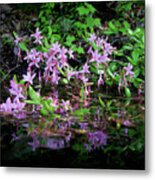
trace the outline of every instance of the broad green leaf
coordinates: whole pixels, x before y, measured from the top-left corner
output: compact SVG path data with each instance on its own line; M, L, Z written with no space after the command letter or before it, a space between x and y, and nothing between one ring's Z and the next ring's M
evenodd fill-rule
M40 104L40 97L30 85L29 87L29 95L31 99L36 103L34 104Z
M132 57L136 65L138 63L139 53L137 50L134 50L132 53Z
M45 109L43 107L40 111L40 113L44 116L48 116L49 114L49 112Z
M125 91L126 96L130 98L131 97L131 93L129 88L127 87L126 86Z
M79 109L73 112L73 115L79 116L83 116L87 114L89 114L90 110L86 108L83 108Z
M77 10L80 16L81 14L81 16L84 15L88 15L89 14L89 10L83 6L79 7L78 6Z
M24 102L28 104L31 104L38 105L38 103L32 100L25 100Z
M28 50L25 43L24 42L20 42L19 45L20 49L24 51L27 51Z

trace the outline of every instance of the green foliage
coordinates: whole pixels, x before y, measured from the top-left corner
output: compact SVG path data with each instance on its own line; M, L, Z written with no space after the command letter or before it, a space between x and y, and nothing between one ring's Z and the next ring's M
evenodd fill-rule
M93 32L95 27L97 27L101 26L101 23L99 18L94 18L96 10L91 4L85 2L83 3L51 3L43 4L41 7L40 12L38 18L38 22L36 22L35 27L39 27L43 34L48 40L51 43L55 43L53 42L59 41L60 43L65 45L72 49L79 54L84 54L84 50L81 46L80 44L82 39L81 38L86 41L87 35L89 32ZM59 13L58 9L59 9L61 13Z
M128 98L132 97L131 96L131 93L129 88L127 86L125 89L125 93Z
M134 73L132 80L128 80L135 86L133 87L137 88L141 85L140 84L144 83L144 73L145 73L144 69L145 65L144 58L144 29L143 25L139 26L138 24L142 23L144 22L144 18L139 17L138 13L136 17L137 12L132 9L132 6L136 6L143 11L144 4L141 2L135 2L137 3L131 2L119 2L118 4L118 8L116 8L116 12L117 12L119 17L116 21L116 19L112 19L112 20L108 22L108 26L103 33L105 35L111 35L111 41L116 43L119 44L116 51L114 51L114 56L115 54L116 59L121 59L123 60L121 64L115 64L116 68L112 69L112 73L108 72L111 77L114 78L112 74L117 69L121 66L126 66L124 65L130 62L133 67ZM120 38L116 39L117 36L121 37ZM124 14L126 15L128 16L124 16ZM115 79L116 80L117 76Z
M29 103L34 104L40 104L40 97L35 91L32 87L33 86L29 86L29 95L32 101L29 101ZM28 103L28 102L27 101L27 103Z
M84 117L84 115L88 115L90 112L90 110L86 108L82 108L78 109L75 111L71 113L79 118L79 120L81 120L82 121Z
M105 108L105 104L99 96L99 101L102 107Z

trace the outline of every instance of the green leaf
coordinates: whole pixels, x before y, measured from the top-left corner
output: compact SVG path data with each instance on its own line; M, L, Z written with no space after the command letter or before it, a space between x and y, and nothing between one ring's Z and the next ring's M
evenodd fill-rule
M44 116L48 116L49 114L49 112L45 109L43 107L40 111L40 113Z
M28 50L25 43L24 42L20 42L19 45L20 49L24 51L27 51Z
M38 105L38 103L32 100L25 100L24 102L28 104L31 104Z
M89 14L89 10L83 6L79 7L78 6L77 10L80 16L81 14L81 16L84 15L88 15Z
M116 128L119 129L121 128L121 126L120 122L117 122L116 124Z
M84 54L84 49L80 46L75 50L80 54Z
M14 31L13 30L13 34L16 39L18 36L16 32Z
M125 93L128 98L132 97L131 96L131 92L129 88L127 86L125 89Z
M99 101L102 107L105 108L105 104L99 96Z
M111 71L110 68L107 68L107 72L114 80L115 77Z
M135 63L135 66L138 62L139 54L139 51L135 50L132 52L132 57Z
M64 84L68 84L70 82L65 78L63 78L62 81Z
M36 103L34 104L40 104L40 97L30 85L29 87L29 95L31 99Z
M86 6L89 11L89 12L94 13L96 10L91 4L87 3L85 3Z
M123 22L123 23L126 29L130 29L130 24L126 21Z
M99 18L95 18L94 21L94 25L97 26L101 26L101 22Z
M58 66L57 67L60 73L64 76L65 76L65 74L62 69Z
M118 32L117 28L115 26L111 20L108 24L110 29L114 32Z
M54 110L55 110L53 106L51 106L51 102L53 101L50 100L42 100L41 104L42 104L44 109L47 111L48 111L53 114L54 114Z
M85 116L83 115L89 114L90 110L86 108L81 108L73 112L73 115L80 116Z

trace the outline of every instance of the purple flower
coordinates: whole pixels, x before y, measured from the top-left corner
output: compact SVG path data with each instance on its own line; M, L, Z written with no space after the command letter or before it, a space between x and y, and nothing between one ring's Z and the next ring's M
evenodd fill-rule
M95 149L101 147L101 148L105 145L107 144L107 136L104 132L100 131L95 131L97 132L92 132L88 133L88 141L93 149Z
M27 56L23 57L25 58L23 59L28 61L36 58L38 55L37 51L35 49L31 49L31 51L29 53L27 50Z
M88 81L88 77L87 79L83 74L80 78L83 82L85 85Z
M30 82L28 83L33 84L33 79L35 78L36 74L31 75L31 73L29 72L27 72L27 75L23 75L23 79L24 78L23 80L26 82Z
M93 33L94 34L90 34L90 38L88 39L90 42L94 42L96 39L97 38L95 34Z
M94 149L90 146L92 145L88 145L90 144L85 143L84 146L88 152L90 152Z
M98 81L98 88L100 85L104 85L104 81L102 77L102 72L100 72L100 75Z
M100 58L100 53L99 55L98 50L93 51L95 52L92 51L92 57L90 61L91 62L98 61Z
M30 36L35 38L34 44L35 43L40 43L38 44L42 45L41 38L42 40L43 36L41 36L41 31L40 33L39 28L37 28L35 33Z
M79 124L81 129L84 130L85 130L88 124L89 123L77 123Z
M52 48L51 48L54 52L54 54L58 54L56 53L60 52L61 48L60 50L60 45L57 41L56 43L52 44Z
M54 84L58 84L58 82L60 78L57 73L56 70L54 70L51 76L51 83Z
M69 70L67 73L67 78L69 81L74 74L75 76L75 72Z
M37 147L38 148L40 145L40 143L37 137L34 135L33 137L33 141L32 142L28 142L28 146L29 144L31 146L33 151L35 151Z
M82 73L85 73L83 74L88 73L91 72L89 70L89 66L86 62L85 65L83 67Z
M20 98L25 99L25 98L22 94L23 90L21 86L20 88L19 85L13 80L11 80L10 83L11 88L9 90L10 93L15 96L15 99L19 99Z
M70 141L72 134L70 131L67 136L65 138L66 143L68 143Z
M62 101L61 106L66 110L64 111L69 111L67 110L71 109L70 101L69 100L65 101L62 99Z
M125 72L126 71L125 75L128 76L129 75L131 79L134 74L134 73L135 72L131 71L133 67L129 62L127 67L124 67Z
M104 52L104 53L109 54L111 55L114 50L114 49L111 45L111 44L106 42L105 40L104 43L104 50L103 48Z
M87 52L88 54L92 54L93 50L92 52L92 47L90 47Z
M12 103L10 98L11 97L7 98L6 103L1 104L0 108L1 110L2 111L10 113L12 113L13 107L13 103Z
M128 133L128 128L125 128L124 131L124 132L127 137Z
M98 62L100 63L104 63L107 67L107 63L105 63L109 60L108 55L109 54L105 53L101 56L100 57L100 58Z
M19 101L19 99L15 99L13 105L14 110L18 112L22 111L26 104L22 102Z
M18 45L19 43L23 38L17 36L14 41L15 45Z
M12 141L17 141L21 139L18 135L17 137L15 133L13 133L12 136Z
M65 47L61 47L63 48L60 50L59 58L60 58L61 67L65 67L63 66L67 65L67 57L66 52L67 54L67 49Z
M73 51L71 50L72 49L68 50L69 57L70 59L74 59Z
M14 113L13 116L18 119L23 119L27 118L26 112L20 111L22 112Z
M103 38L102 40L99 36L96 41L96 43L97 47L101 47L103 44Z
M36 66L38 69L39 67L38 63L40 62L40 58L34 58L34 60L33 58L29 64L29 67Z
M128 120L124 120L122 124L127 127L129 127L133 126L133 123L132 122Z
M46 144L46 148L47 147L51 149L57 150L58 149L64 148L65 144L63 139L54 139L50 138L52 139L48 139Z

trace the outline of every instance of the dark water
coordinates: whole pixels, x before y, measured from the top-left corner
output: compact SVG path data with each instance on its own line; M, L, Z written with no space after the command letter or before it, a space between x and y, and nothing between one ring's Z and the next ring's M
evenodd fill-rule
M72 168L80 168L125 169L144 169L144 162L145 158L144 154L145 150L144 145L144 106L136 100L117 98L119 99L105 99L106 108L103 108L95 106L90 107L91 110L89 115L85 115L80 121L80 126L78 117L66 115L57 120L53 120L41 117L37 112L29 113L22 115L21 114L15 117L7 115L1 114L1 166L38 167L49 167ZM86 149L85 144L88 143L88 134L91 132L103 132L106 136L106 142L102 147L95 148L90 151ZM107 104L111 101L111 105Z

